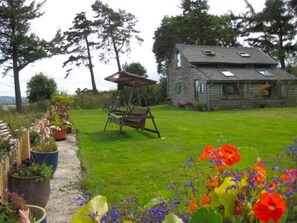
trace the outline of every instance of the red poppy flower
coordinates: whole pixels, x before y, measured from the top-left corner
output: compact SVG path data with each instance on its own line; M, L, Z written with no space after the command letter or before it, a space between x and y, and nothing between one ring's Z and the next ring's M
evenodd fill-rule
M199 160L202 160L200 161L207 159L213 159L215 156L215 149L212 145L209 145L205 146L203 153L200 155Z
M226 144L224 144L219 150L223 161L225 165L230 166L231 166L235 163L240 161L240 155L238 151L234 146Z
M286 204L285 202L279 194L270 194L266 192L267 193L262 194L259 201L255 203L254 207L253 208L255 214L258 219L266 223L268 223L271 219L276 223L280 220L286 209Z
M198 204L197 206L196 199L194 198L192 198L189 205L187 209L188 212L190 212L194 211L198 209Z

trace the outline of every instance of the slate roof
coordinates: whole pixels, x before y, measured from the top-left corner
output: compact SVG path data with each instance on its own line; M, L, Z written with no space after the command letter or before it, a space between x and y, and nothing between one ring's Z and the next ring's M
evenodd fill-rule
M203 46L201 45L176 44L176 48L198 71L206 80L223 82L226 81L261 81L284 80L288 81L292 80L296 81L297 77L281 69L277 68L278 63L261 50L256 48L240 47ZM220 71L225 71L223 70L231 72L234 76L226 76ZM207 50L215 55L206 55L205 50ZM264 75L259 72L260 71L268 72L268 75ZM239 52L244 53L244 57L240 55Z
M294 75L292 75L285 71L277 68L262 68L264 69L258 68L229 68L225 69L215 68L197 68L198 72L203 76L204 76L206 80L214 81L218 81L222 82L227 81L256 81L254 80L261 81L284 80L288 81L292 80L296 81L297 79ZM224 76L221 72L223 70L227 70L231 72L235 76L227 76L229 77ZM258 71L266 71L273 75L270 76L265 76Z
M277 62L267 55L261 50L256 48L240 47L231 47L209 46L196 45L180 44L176 44L176 48L181 54L185 56L190 63L195 64L221 64L228 65L226 64L243 65L257 65L261 64L270 65L277 65ZM204 50L209 50L211 51L216 55L208 56L204 53ZM240 52L245 52L247 56L243 57L238 54Z

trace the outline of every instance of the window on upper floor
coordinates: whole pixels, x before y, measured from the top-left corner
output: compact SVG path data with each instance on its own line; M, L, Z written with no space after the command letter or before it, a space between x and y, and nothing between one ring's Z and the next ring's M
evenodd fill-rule
M181 67L181 55L179 51L176 55L176 67L179 68Z
M231 77L235 76L235 74L228 70L220 70L221 73L226 77Z

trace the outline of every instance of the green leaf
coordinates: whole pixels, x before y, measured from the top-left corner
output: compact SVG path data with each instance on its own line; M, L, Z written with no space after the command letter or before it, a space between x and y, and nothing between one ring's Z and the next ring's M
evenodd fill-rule
M183 221L175 215L172 213L166 216L164 221L161 223L183 223Z
M201 208L196 211L192 213L190 223L198 223L196 222L203 223L223 223L223 220L221 215L214 210L205 208Z
M99 222L102 216L108 211L107 198L103 196L99 195L97 195L84 206L74 213L71 220L71 223L94 223ZM88 215L93 213L95 213L98 215L93 219Z
M161 199L157 197L152 199L144 206L145 209L149 209L156 205L160 204L161 200Z
M231 186L235 185L235 182L231 180L234 178L230 177L226 177L223 182L220 186L214 190L218 198L218 202L222 205L224 206L224 217L229 218L231 218L233 214L234 207L234 203L236 196L237 198L238 191L234 189L231 189Z

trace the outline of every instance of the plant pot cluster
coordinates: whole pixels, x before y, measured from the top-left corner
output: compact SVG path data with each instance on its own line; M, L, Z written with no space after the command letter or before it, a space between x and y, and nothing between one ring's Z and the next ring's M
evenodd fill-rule
M29 222L46 223L46 212L44 209L48 202L50 194L50 179L54 176L58 163L58 147L56 141L67 139L67 132L71 132L71 124L68 120L69 116L68 112L69 108L69 101L67 97L62 95L57 95L53 100L44 118L35 122L29 129L30 147L30 158L25 159L20 163L14 163L10 168L8 175L8 190L10 194L18 194L17 198L13 201L20 201L18 197L21 197L21 206L16 208L10 206L10 202L4 204L0 202L0 222L20 222L20 212L16 213L16 211L30 209L31 216ZM9 149L11 146L9 143Z

